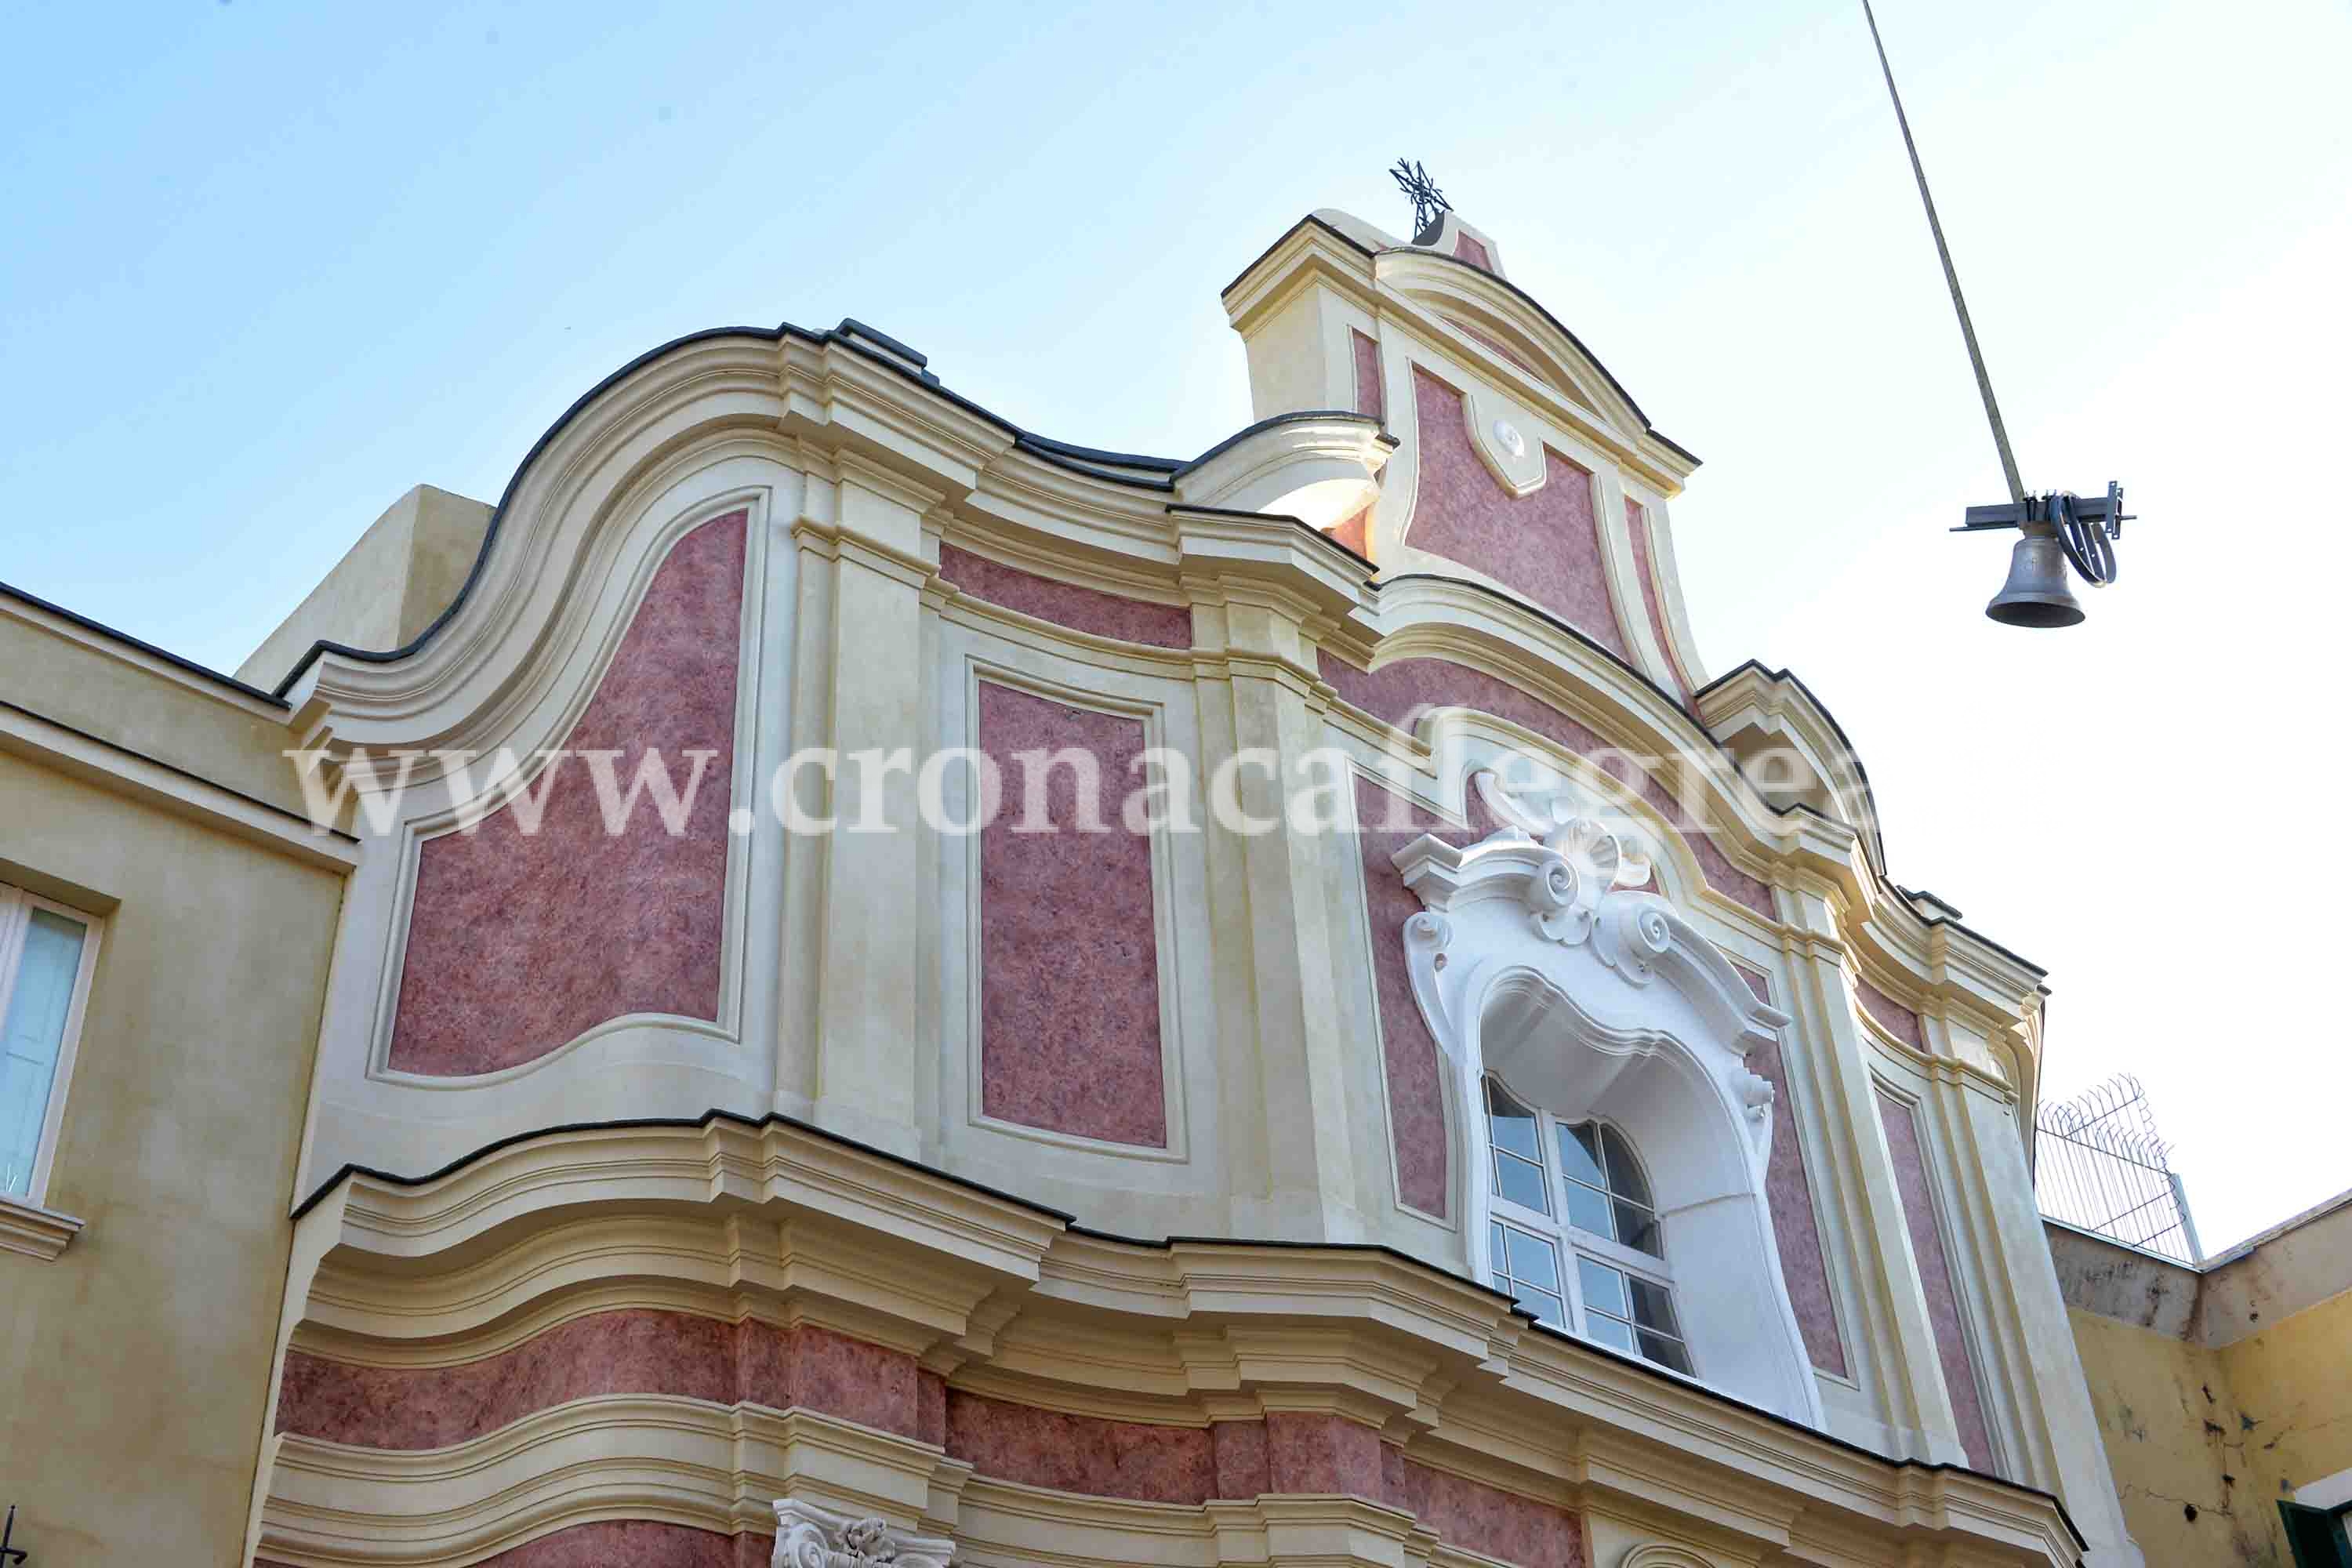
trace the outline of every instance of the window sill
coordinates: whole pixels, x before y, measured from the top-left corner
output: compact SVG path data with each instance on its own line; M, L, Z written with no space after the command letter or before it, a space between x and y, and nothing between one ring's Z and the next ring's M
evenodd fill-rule
M10 1197L0 1195L0 1251L16 1252L48 1261L59 1256L83 1228L82 1220Z

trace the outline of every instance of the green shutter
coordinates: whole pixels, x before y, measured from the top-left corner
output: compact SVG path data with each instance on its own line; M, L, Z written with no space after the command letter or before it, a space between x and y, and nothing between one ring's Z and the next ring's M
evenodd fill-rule
M2336 1513L2282 1500L2278 1504L2296 1568L2352 1568L2352 1545L2348 1545L2344 1526Z

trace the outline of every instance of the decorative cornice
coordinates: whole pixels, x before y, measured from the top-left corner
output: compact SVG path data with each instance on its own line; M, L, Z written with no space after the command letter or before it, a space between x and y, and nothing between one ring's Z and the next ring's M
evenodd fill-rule
M44 1260L56 1259L85 1227L83 1220L5 1195L0 1195L0 1250L26 1255Z

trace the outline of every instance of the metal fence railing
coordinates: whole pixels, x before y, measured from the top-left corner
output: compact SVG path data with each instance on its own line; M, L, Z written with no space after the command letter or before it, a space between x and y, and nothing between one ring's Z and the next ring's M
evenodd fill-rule
M2180 1178L2168 1167L2169 1146L2158 1136L2143 1085L2126 1072L2069 1100L2044 1104L2037 1116L2036 1195L2041 1213L2052 1218L2193 1266L2201 1261L2200 1248Z

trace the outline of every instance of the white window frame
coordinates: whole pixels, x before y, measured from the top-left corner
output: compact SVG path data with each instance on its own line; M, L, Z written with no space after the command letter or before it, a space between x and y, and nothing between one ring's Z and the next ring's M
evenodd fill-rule
M15 992L25 940L33 911L46 911L81 925L85 935L36 1150L30 1182L23 1197L0 1191L0 1204L16 1204L45 1210L65 1108L76 1062L83 1022L105 924L102 918L10 884L0 883L0 1021L5 1021Z
M1488 1165L1480 1174L1487 1188L1489 1223L1531 1235L1551 1247L1570 1318L1568 1332L1678 1376L1703 1377L1700 1352L1685 1323L1671 1267L1665 1259L1571 1224L1557 1139L1577 1125L1610 1126L1639 1163L1640 1152L1631 1136L1601 1117L1564 1119L1513 1089L1498 1074L1482 1074L1478 1107ZM1578 1258L1580 1255L1662 1289L1675 1303L1675 1338L1692 1363L1688 1373L1652 1359L1635 1349L1629 1352L1598 1339L1589 1331ZM1536 1116L1539 1164L1553 1213L1546 1215L1504 1196L1494 1176L1494 1162L1508 1155L1495 1147L1486 1091L1489 1081ZM1498 1287L1507 1271L1505 1258L1489 1257L1489 1275ZM1644 1166L1642 1180L1651 1193L1654 1217L1655 1189ZM1664 1245L1661 1215L1660 1247Z

